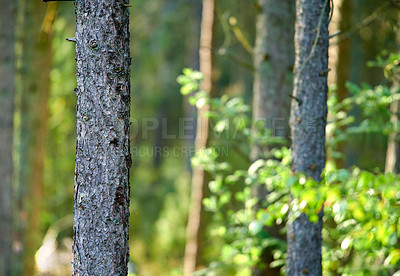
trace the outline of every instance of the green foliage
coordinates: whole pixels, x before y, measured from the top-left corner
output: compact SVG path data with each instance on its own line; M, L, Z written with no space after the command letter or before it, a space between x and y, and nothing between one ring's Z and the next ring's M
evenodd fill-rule
M225 160L213 146L198 153L192 160L193 166L201 166L213 176L209 184L211 195L202 202L206 208L212 215L218 226L212 230L212 235L223 242L218 259L195 275L251 275L251 267L256 265L263 250L267 248L273 253L275 260L270 266L281 266L285 264L286 242L270 234L267 229L275 224L281 228L281 234L285 234L285 225L296 219L300 214L305 213L312 222L318 222L318 212L324 209L323 250L323 266L325 275L384 275L400 273L400 234L398 230L400 226L400 179L397 175L365 171L355 167L349 170L327 166L320 183L301 173L293 174L290 168L290 149L283 147L273 149L268 157L251 163L247 161L242 169L236 169L230 160ZM371 132L383 132L387 134L392 132L388 107L397 98L398 88L394 85L390 88L383 86L372 87L365 85L359 87L352 84L347 84L352 95L339 103L336 96L332 93L328 100L329 114L327 129L327 144L328 152L337 157L336 146L350 135ZM257 131L263 129L252 126L248 107L241 98L231 98L224 96L219 99L209 99L207 95L197 90L201 76L198 72L186 69L183 76L178 78L179 83L185 87L181 94L191 94L193 104L198 106L199 101L209 105L208 116L214 121L213 128L217 134L229 133L231 147L244 148L246 144L263 146L281 142L272 137L268 131ZM250 192L260 186L265 187L269 192L263 202L257 202ZM391 75L394 69L389 69L387 61L397 64L397 59L390 55L385 62L378 60L378 64L388 70L387 76ZM362 120L358 123L351 114L355 108L361 110ZM257 203L260 207L256 214L253 210Z
M394 125L390 120L390 111L389 106L395 101L400 100L400 88L399 83L400 69L399 65L400 59L400 53L390 54L384 52L373 62L369 62L369 66L374 66L383 69L387 81L387 85L380 85L373 87L367 84L358 85L348 82L347 86L350 96L339 102L336 95L332 92L328 100L328 107L329 111L328 118L328 124L326 130L327 140L326 144L329 155L336 159L344 157L337 150L337 145L345 141L352 136L373 133L382 133L386 136L395 131ZM361 113L358 118L356 121L356 113Z

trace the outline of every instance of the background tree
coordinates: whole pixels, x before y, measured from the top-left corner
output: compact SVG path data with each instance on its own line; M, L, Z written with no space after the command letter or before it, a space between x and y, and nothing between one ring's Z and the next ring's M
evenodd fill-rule
M1 78L0 83L0 171L1 178L0 183L0 219L1 223L0 232L0 275L11 275L12 267L12 263L13 219L12 183L13 167L12 151L13 149L13 127L15 84L15 36L16 14L17 0L10 3L2 0L0 3L3 7L0 12L0 74Z
M399 130L399 122L400 108L400 104L399 100L395 100L390 106L390 110L391 116L390 120L393 126L393 131L388 135L388 139L386 157L385 168L385 172L392 173L399 173L400 167L400 154L399 137L400 139ZM389 65L386 71L387 77L391 78L393 83L392 88L395 92L399 90L400 86L400 79L396 70L392 70ZM397 29L396 39L398 44L398 48L400 49L400 34Z
M292 159L291 164L293 173L301 172L317 181L321 181L321 174L325 166L325 133L327 110L327 93L328 57L329 35L328 29L330 8L328 0L315 0L311 1L297 0L296 4L295 63L294 89L291 109ZM288 249L287 256L287 275L322 275L321 253L322 239L321 235L322 225L322 210L316 223L310 222L306 215L302 214L294 221L288 225L287 234Z
M187 231L187 237L184 261L184 275L188 276L192 274L201 263L202 248L204 241L204 209L202 204L207 188L208 181L206 171L201 167L196 167L193 171L190 209L188 218ZM204 76L201 84L201 88L212 96L214 92L213 81L213 52L212 54L214 35L214 26L215 0L203 0L200 43L200 49L199 53L200 59L200 70ZM195 144L196 152L203 150L208 146L209 132L209 120L205 115L208 109L207 105L199 109L197 116L197 124Z
M99 1L76 1L77 28L76 33L77 69L77 127L74 213L74 246L73 275L80 275L127 275L127 268L129 257L128 233L129 223L129 208L130 196L129 173L131 162L129 135L130 123L130 69L131 61L129 47L130 36L129 31L129 1Z
M46 5L39 1L28 1L20 0L18 7L19 16L17 24L18 32L18 76L16 102L16 132L18 160L15 174L17 183L16 198L22 200L18 204L20 222L19 223L23 237L22 239L24 245L22 270L24 275L33 275L35 271L35 254L40 245L44 232L41 222L42 213L44 182L44 167L46 146L48 114L48 102L50 91L50 73L52 66L52 28L56 13L57 2Z
M293 39L294 35L295 1L293 0L277 1L259 0L256 5L257 10L256 37L254 52L254 68L253 109L253 120L255 124L255 130L257 133L257 127L269 127L272 136L278 136L284 138L288 138L289 126L288 124L290 112L290 96L292 92L293 82L292 72L294 60L294 46ZM269 267L271 263L274 259L270 249L266 249L261 258L259 268L254 268L253 275L280 275L280 266L273 269ZM273 145L257 144L257 140L251 151L251 159L253 162L261 158L264 159L270 157L269 151ZM257 186L258 188L254 193L260 202L257 206L261 207L266 204L265 199L267 192L263 186ZM275 227L267 230L277 237L279 229Z

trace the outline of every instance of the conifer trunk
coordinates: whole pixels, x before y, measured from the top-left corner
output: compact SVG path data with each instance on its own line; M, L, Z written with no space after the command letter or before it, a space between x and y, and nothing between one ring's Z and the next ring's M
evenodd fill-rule
M5 0L0 0L1 7L0 12L0 83L0 163L0 220L1 224L0 229L0 276L11 275L12 267L11 256L12 258L13 222L12 193L12 187L13 161L12 157L13 141L13 120L15 85L14 86L15 60L14 46L15 40L15 14L17 1L10 2Z
M294 88L290 120L292 140L292 173L303 172L317 181L321 181L321 173L325 166L325 133L327 110L327 93L328 57L329 35L328 29L330 8L328 0L297 0L296 5L295 56L295 69ZM287 275L311 275L315 276L322 275L321 254L322 239L321 235L323 211L319 215L319 221L315 223L310 222L305 214L300 215L294 222L288 225L287 236L288 243L287 262Z
M390 112L391 116L390 120L393 125L393 132L389 134L387 147L385 167L385 172L388 173L396 173L396 174L400 172L400 144L399 146L400 141L399 128L400 108L400 104L399 99L390 104ZM393 78L393 88L398 89L400 88L400 77L396 74ZM397 32L396 39L398 44L398 48L400 48L400 34Z
M74 215L73 275L127 275L127 266L129 258L128 236L130 191L129 178L129 171L131 164L129 133L130 121L130 65L129 0L81 0L75 2L76 19L77 85L75 91L77 95L77 126Z
M256 4L257 11L256 28L256 38L254 52L254 61L255 75L253 89L254 93L253 98L253 120L257 126L261 124L265 127L270 128L273 136L287 137L289 130L288 124L290 112L290 97L293 86L293 80L292 75L294 59L294 48L293 44L294 36L295 4L295 0L283 0L279 1L269 0L259 0ZM270 268L270 264L274 259L270 248L266 248L261 256L259 262L252 272L252 276L261 275L280 275L280 267ZM260 158L265 158L270 147L254 146L251 151L251 159L253 162ZM263 186L254 191L254 195L258 198L259 202L257 206L262 207L265 203L265 197L267 192ZM279 229L276 226L267 230L271 234L278 236Z
M184 260L184 275L187 276L191 275L201 263L201 259L204 235L204 209L202 203L208 184L208 176L202 167L197 167L193 169L191 198L187 229L186 246ZM213 64L213 55L212 51L214 35L214 22L215 0L203 0L202 16L200 42L200 49L199 53L200 59L200 70L204 76L200 89L206 91L212 95L214 91L212 74ZM197 152L207 147L209 135L209 119L205 117L205 113L208 109L208 105L198 110L197 119L197 125L195 143L196 152Z
M21 189L24 193L22 198L24 202L23 210L19 210L22 215L21 222L24 242L22 275L35 275L35 253L39 248L44 234L41 228L40 217L42 212L45 148L48 117L48 101L50 90L50 74L52 63L52 27L56 12L57 3L46 4L36 1L21 0L18 5L24 21L19 22L20 35L19 42L22 49L19 55L21 83L18 84L21 101L17 111L21 116L20 136L21 146L18 150L21 156L19 161Z

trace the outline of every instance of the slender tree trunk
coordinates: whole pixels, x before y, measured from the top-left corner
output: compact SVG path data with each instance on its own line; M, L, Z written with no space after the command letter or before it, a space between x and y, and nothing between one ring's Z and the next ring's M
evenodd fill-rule
M257 127L260 123L264 126L268 126L271 130L273 136L287 137L289 130L288 124L290 112L290 96L292 92L293 84L292 75L294 59L294 48L293 44L294 36L295 0L284 0L280 1L268 0L259 0L256 5L258 14L256 24L256 39L254 53L254 66L255 70L253 104L253 120ZM257 267L253 269L252 275L280 275L280 267L274 268L269 267L270 263L274 260L271 250L267 250L262 254L260 262ZM251 153L251 160L254 161L260 158L266 158L265 151L271 149L261 146L253 146ZM258 207L262 207L267 191L262 186L253 192L259 201ZM279 229L275 226L274 229L269 229L266 231L273 232L278 236Z
M201 263L202 243L203 245L204 209L202 203L207 187L207 175L203 168L197 167L193 170L192 182L191 203L188 220L186 244L184 260L184 275L187 276L191 275ZM202 19L201 25L200 48L200 70L203 74L204 78L201 85L201 89L213 95L214 90L212 73L213 65L213 53L212 55L214 22L215 0L203 0ZM196 152L197 152L207 147L209 134L209 120L204 115L208 109L208 105L198 110L197 119L197 126L195 144Z
M131 162L129 134L130 104L130 66L131 62L129 46L130 41L128 0L119 1L93 0L75 1L77 25L76 29L77 73L77 131L74 208L74 244L73 275L127 275L127 266L129 258L128 236L130 191L129 174Z
M340 34L331 40L332 46L330 46L330 58L334 59L333 64L328 67L333 70L329 74L330 84L336 84L336 92L339 102L346 98L348 94L346 86L346 82L350 80L351 46L351 38L347 38L341 39ZM352 1L344 0L335 0L334 5L335 9L334 14L335 24L330 23L333 26L337 25L337 28L331 30L345 32L351 28ZM345 158L346 154L346 147L344 142L340 142L335 149L342 154L341 158L335 161L335 163L338 168L342 168L346 167L346 162ZM345 131L344 126L340 130ZM332 158L332 156L328 156L328 158Z
M400 165L400 153L399 138L400 140L399 133L399 127L398 123L400 111L400 102L397 100L391 104L390 107L391 118L390 119L394 127L394 132L390 133L388 139L388 143L386 157L385 172L390 173L398 173Z
M296 16L295 51L296 55L295 62L295 71L294 88L290 120L292 139L292 172L303 172L317 181L321 181L321 173L325 166L325 133L327 110L327 91L328 57L329 35L328 29L330 8L328 0L297 0L296 5L297 12ZM288 242L287 265L287 272L288 276L297 275L322 275L321 254L322 239L321 235L323 211L320 212L318 223L310 222L304 213L288 226L287 235Z
M15 55L14 51L15 41L15 14L17 1L9 2L4 0L0 0L0 4L2 7L0 11L0 105L0 177L0 220L1 224L0 229L0 276L12 275L12 261L13 219L12 196L12 187L13 161L12 157L13 141L13 123L14 99L15 87L14 83L15 63Z
M394 131L389 134L388 141L386 156L385 168L385 172L390 173L400 173L400 145L399 125L398 121L400 117L400 102L397 100L390 105L390 112L391 116L390 120L394 127ZM399 89L400 87L400 76L393 76L393 87ZM397 34L396 40L400 48L400 34Z
M30 271L34 271L35 267L34 257L41 244L43 235L37 235L41 232L40 217L42 211L42 207L44 184L44 173L45 149L48 125L49 109L48 104L50 93L50 73L52 66L52 26L55 18L57 3L50 3L47 7L47 11L42 25L42 29L40 33L37 49L40 54L34 64L34 68L40 68L44 72L37 84L37 88L40 92L36 106L33 107L37 116L37 127L35 131L34 142L34 152L31 176L31 208L29 212L28 220L27 245L31 253L30 255L33 259L26 268Z
M21 114L21 121L23 125L28 127L21 128L21 144L26 147L20 149L23 162L21 176L21 186L25 188L25 192L24 199L25 203L23 212L26 220L23 224L24 239L23 266L23 275L33 275L35 272L35 253L39 248L44 234L41 230L40 219L42 201L45 146L47 129L48 111L48 101L50 90L50 73L52 64L51 37L53 23L56 12L57 3L52 3L48 5L35 1L21 1L21 7L23 10L24 20L19 28L24 28L20 43L22 47L21 60L22 97L20 110Z

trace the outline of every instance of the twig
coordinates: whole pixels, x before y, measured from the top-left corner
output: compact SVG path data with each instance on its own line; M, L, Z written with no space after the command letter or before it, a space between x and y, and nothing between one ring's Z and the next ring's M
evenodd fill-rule
M391 0L389 0L389 1L380 6L373 12L369 15L367 16L358 23L348 30L344 32L343 32L339 35L339 39L334 42L333 44L337 44L345 39L349 38L352 35L362 28L374 21L382 10L390 6Z
M229 23L232 27L233 32L235 36L240 43L247 52L251 55L253 55L253 49L248 41L245 37L239 26L237 25L237 21L235 17L230 17L229 19Z

